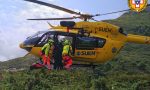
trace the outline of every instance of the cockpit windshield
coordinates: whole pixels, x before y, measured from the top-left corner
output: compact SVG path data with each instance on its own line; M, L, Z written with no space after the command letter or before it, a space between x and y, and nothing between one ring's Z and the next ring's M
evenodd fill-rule
M49 31L40 31L38 32L33 35L29 37L24 41L24 45L35 45L37 42L42 36L43 35Z
M49 31L39 31L33 35L28 37L27 39L35 38L40 37L47 32Z

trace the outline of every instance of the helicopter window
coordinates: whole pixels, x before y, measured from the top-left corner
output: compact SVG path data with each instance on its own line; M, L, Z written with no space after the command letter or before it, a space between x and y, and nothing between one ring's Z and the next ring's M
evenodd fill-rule
M57 43L57 42L61 44L63 44L63 43L65 40L69 40L72 45L72 40L73 40L73 37L70 36L58 35L56 37L54 37L54 41ZM57 41L57 40L59 40Z
M58 39L59 43L60 42L64 41L65 37L66 36L60 36L59 34Z
M44 34L46 35L42 36L41 40L39 41L37 45L39 46L43 46L44 44L48 42L49 39L53 39L53 36L55 35Z
M77 49L94 49L97 45L96 39L95 38L83 37L77 37L77 44L76 42Z
M97 39L98 43L98 48L102 48L104 45L106 41L105 39L99 38Z
M24 42L25 45L35 45L39 40L44 33L48 31L40 31L35 34L27 38Z
M40 37L45 33L48 31L40 31L31 36L26 39L28 39Z
M58 41L61 42L62 42L66 39L70 41L71 43L72 41L72 37L67 36L63 36L59 35L58 37Z
M98 38L84 37L77 37L76 41L77 39L76 45L77 49L91 49L89 50L96 48L102 48L103 47L105 43L105 39Z

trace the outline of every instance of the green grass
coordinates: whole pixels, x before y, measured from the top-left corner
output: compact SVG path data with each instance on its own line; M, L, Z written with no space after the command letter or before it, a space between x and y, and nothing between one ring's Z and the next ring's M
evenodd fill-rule
M92 72L94 71L87 72L87 69L83 68L85 69L80 68L82 69L78 69L70 71L64 71L66 70L58 71L48 71L44 69L41 69L32 71L28 71L10 72L3 72L2 77L0 83L0 89L3 90L136 90L138 88L145 89L143 90L148 90L150 86L149 87L150 79L150 75L145 73L138 73L120 72L115 71L114 73L103 75L97 73L101 71Z

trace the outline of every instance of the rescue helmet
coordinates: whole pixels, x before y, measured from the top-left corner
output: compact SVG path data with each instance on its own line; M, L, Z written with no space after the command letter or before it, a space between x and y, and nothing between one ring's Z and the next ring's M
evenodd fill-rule
M70 44L69 40L64 40L64 44L63 42L64 45L69 45Z
M54 42L51 38L50 40L49 38L48 43L54 43Z

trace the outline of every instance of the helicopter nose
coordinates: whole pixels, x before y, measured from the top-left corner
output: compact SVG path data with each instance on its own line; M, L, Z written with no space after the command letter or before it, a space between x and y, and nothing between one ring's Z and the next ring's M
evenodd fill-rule
M24 49L24 46L22 42L19 46L20 48Z
M32 50L33 45L26 45L23 43L22 43L18 46L20 46L20 48L24 49L29 52Z

